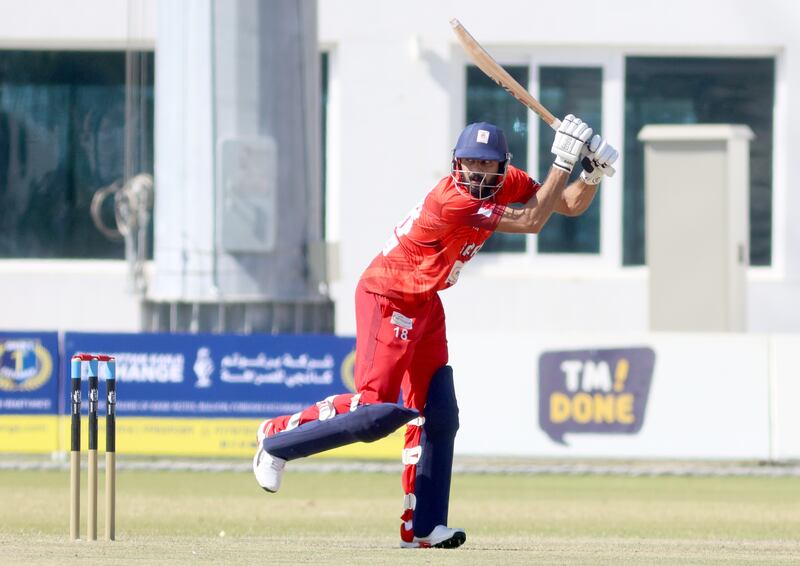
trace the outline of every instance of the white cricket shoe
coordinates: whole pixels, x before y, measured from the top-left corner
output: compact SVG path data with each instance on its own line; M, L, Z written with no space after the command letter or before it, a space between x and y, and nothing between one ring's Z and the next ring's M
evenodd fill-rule
M254 474L259 485L265 490L272 493L277 492L280 486L285 466L286 460L269 454L263 447L263 441L267 435L267 430L271 428L272 424L269 419L262 422L259 426L257 434L258 447L253 460L253 468Z
M466 532L462 529L456 529L447 527L443 525L437 525L427 537L414 537L411 542L401 541L400 546L402 548L456 548L463 544L466 540Z

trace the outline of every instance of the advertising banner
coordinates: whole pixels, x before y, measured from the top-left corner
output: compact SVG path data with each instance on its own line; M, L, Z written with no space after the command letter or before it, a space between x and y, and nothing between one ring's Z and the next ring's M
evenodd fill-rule
M110 354L116 357L117 378L118 450L122 453L149 454L242 456L254 453L256 426L266 418L295 413L329 396L353 390L354 339L325 335L98 334L69 332L64 337L65 364L74 353ZM402 445L398 438L390 437L389 441L349 447L327 455L354 457L399 457ZM66 407L66 391L61 399ZM66 365L62 369L64 376L68 373ZM105 411L101 400L100 411Z
M790 440L781 441L781 453L772 449L779 427L790 420L770 421L778 401L770 387L770 374L776 367L794 375L793 350L786 349L786 357L770 351L770 337L759 335L699 333L636 333L615 335L590 333L495 333L491 335L451 332L448 342L459 404L461 425L455 446L459 454L500 455L569 458L768 459L772 453L790 454Z
M59 360L58 333L14 332L0 332L0 451L13 452L43 453L57 450L58 434L59 384L58 376Z
M111 354L116 357L118 392L118 412L124 416L187 417L266 418L296 412L331 395L347 392L352 386L352 361L348 358L354 347L354 339L331 336L294 336L182 334L94 334L69 332L64 335L65 359L78 352Z
M451 333L449 346L460 410L460 429L455 448L461 455L514 455L543 457L797 459L800 449L795 432L800 421L792 404L797 395L797 336L643 333L604 335L593 333ZM69 360L74 353L109 354L117 358L117 450L123 455L252 457L257 425L268 417L295 413L330 396L354 390L354 338L332 336L210 335L1 332L0 337L0 453L47 453L69 450ZM402 449L403 430L372 444L359 443L323 454L334 457L397 459ZM104 445L105 386L100 380L100 447ZM87 383L82 384L83 447L86 443Z
M539 407L538 411L540 428L556 443L566 445L564 433L591 434L637 434L642 428L656 355L651 348L630 348L543 352L539 359Z

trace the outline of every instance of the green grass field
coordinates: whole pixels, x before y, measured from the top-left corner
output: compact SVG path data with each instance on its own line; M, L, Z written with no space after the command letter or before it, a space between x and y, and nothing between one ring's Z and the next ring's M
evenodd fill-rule
M402 550L397 547L402 496L397 475L379 473L292 473L289 469L281 493L272 496L259 489L250 473L123 471L118 472L117 542L68 541L68 471L0 471L0 564L278 564L481 564L800 564L800 482L798 478L568 476L548 475L456 475L453 483L450 524L466 528L469 540L457 550ZM102 537L104 521L101 472L99 533ZM85 535L85 476L81 533Z

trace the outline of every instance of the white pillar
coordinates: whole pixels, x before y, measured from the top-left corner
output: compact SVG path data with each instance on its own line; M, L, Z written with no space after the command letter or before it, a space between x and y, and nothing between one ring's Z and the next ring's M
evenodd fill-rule
M156 49L155 204L154 270L148 292L144 326L150 329L205 331L308 331L309 306L328 318L333 305L320 291L319 270L311 263L321 240L320 130L319 55L317 40L316 0L160 0ZM162 322L169 311L169 326ZM310 329L321 329L313 322Z

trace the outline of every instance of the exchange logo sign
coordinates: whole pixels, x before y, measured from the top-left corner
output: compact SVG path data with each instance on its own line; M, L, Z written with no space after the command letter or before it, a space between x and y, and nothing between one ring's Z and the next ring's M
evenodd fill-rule
M19 391L33 391L39 389L50 379L53 372L53 361L49 351L36 339L20 338L22 339L0 340L0 390L12 392Z
M564 435L568 433L617 434L635 434L642 428L655 360L655 353L650 347L546 352L541 355L539 362L539 425L551 439L560 444L565 444Z

